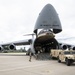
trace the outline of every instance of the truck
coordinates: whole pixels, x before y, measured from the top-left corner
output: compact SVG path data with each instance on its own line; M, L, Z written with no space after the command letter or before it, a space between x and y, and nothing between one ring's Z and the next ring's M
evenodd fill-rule
M64 62L65 62L67 66L70 66L74 61L75 63L75 50L68 50L56 49L51 49L51 51L50 55L53 60L53 58L57 58L57 59L59 63Z
M60 49L51 49L50 55L52 59L54 58L58 58L59 54L62 50Z
M59 52L59 54L57 58L59 63L64 62L65 62L67 66L70 66L74 61L75 63L75 51L73 50L63 50Z

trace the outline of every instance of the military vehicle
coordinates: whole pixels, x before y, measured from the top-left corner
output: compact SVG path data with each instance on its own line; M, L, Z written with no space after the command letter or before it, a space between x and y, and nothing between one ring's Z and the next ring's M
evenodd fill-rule
M73 50L61 50L59 53L58 58L57 56L59 64L61 62L65 62L67 66L70 66L74 61L75 63L75 51Z
M54 58L58 58L59 54L62 50L60 49L51 49L50 55L52 59Z
M64 44L63 43L60 47L60 49L51 49L50 54L51 58L57 58L59 56L59 52L61 52L63 50L67 50L68 48L68 46Z

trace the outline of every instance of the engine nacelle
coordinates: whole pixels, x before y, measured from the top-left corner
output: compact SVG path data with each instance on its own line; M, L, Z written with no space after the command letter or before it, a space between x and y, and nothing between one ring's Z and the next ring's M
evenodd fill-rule
M4 50L3 49L2 45L1 47L0 45L0 51Z
M12 50L16 50L16 46L14 44L10 44L8 48Z
M69 47L67 45L61 45L61 49L65 50Z
M75 50L75 46L73 46L69 49Z

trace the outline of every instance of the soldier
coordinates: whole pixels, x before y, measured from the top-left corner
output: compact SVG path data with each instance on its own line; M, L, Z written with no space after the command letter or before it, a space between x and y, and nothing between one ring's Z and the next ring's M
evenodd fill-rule
M31 50L30 48L29 50L29 54L30 58L29 56L29 61L31 62L32 55Z
M40 53L40 51L38 51L36 55L36 59L40 58L38 57Z

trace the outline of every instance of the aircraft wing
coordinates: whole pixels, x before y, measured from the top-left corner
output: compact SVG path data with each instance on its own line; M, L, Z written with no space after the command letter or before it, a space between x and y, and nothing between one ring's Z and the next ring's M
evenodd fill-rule
M25 39L27 40L23 40L11 42L2 44L0 44L0 50L1 50L6 47L8 47L8 49L15 49L17 47L15 46L22 45L30 45L30 42L33 40L31 39Z
M63 50L68 49L71 50L69 49L75 50L75 45L64 42L61 42L58 40L59 45L60 49L65 49Z
M10 44L19 45L29 45L30 44L30 40L32 39L28 39L26 40L22 40L13 42L9 42L9 43L2 44L2 46L5 46Z

